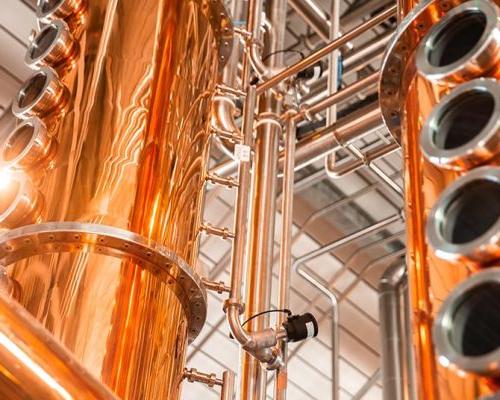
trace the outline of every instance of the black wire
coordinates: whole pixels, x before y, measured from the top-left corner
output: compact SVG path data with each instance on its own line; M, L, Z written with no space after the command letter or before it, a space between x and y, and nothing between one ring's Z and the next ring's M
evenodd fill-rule
M302 51L291 49L283 49L281 50L274 51L270 53L269 53L265 56L262 59L263 62L273 55L277 54L290 52L292 53L296 53L300 55L301 59L304 59L305 57L304 53Z
M292 312L288 309L277 309L273 310L268 310L260 312L250 317L242 323L242 327L251 320L255 318L268 313L281 312L285 313L289 316L293 315L292 314ZM234 339L233 335L230 332L229 337L232 339Z
M245 321L242 323L242 327L243 326L250 321L255 318L265 314L276 312L280 312L285 313L289 316L293 315L289 309L276 309L274 310L268 310L260 312L250 317Z

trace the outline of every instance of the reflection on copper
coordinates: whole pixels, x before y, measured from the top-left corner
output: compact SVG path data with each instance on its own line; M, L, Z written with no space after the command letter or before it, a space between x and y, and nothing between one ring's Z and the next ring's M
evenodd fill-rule
M413 309L413 334L416 362L418 398L422 400L474 400L495 390L490 381L476 373L458 371L445 363L440 363L434 345L432 331L434 320L443 302L454 288L481 268L492 266L491 259L486 263L464 257L444 259L429 246L425 228L430 212L444 191L459 178L480 166L498 166L498 133L496 111L490 119L484 114L485 127L490 120L492 129L480 131L480 124L464 126L464 121L459 127L469 129L469 140L476 135L481 136L466 149L458 149L465 139L455 137L453 145L461 158L428 152L428 148L421 148L422 134L444 134L448 125L438 126L451 122L443 119L443 113L437 118L429 120L430 114L437 115L436 107L445 107L443 102L452 90L461 91L460 81L466 86L472 77L489 77L492 86L497 85L499 67L498 50L489 51L498 47L498 7L495 2L479 1L469 2L467 6L484 10L486 25L482 39L483 46L469 58L462 54L464 59L448 71L441 70L433 74L423 71L422 65L429 62L423 58L425 51L433 51L431 47L425 48L425 43L441 20L444 25L457 20L446 18L447 13L464 3L460 0L419 2L410 0L400 2L400 16L408 15L408 20L401 22L406 32L399 34L399 41L392 47L387 71L382 78L384 88L399 81L395 96L382 93L382 107L389 125L396 134L399 127L404 157L408 259L409 277ZM484 104L480 110L469 107L460 113L476 111L466 122L471 124L471 118L479 117L478 112L488 113ZM449 40L448 46L463 47L461 42ZM458 32L448 26L447 35L448 39ZM471 49L478 43L470 42ZM452 57L449 52L442 57ZM473 39L472 32L466 39ZM452 134L458 131L455 126ZM471 70L474 63L477 68ZM436 136L429 136L433 141Z
M58 141L58 151L44 172L30 171L45 199L43 222L67 222L90 223L97 229L117 228L140 235L146 242L156 243L175 255L178 264L195 273L209 131L210 105L219 71L219 42L224 27L229 25L219 2L204 0L126 0L110 1L46 0L39 2L37 15L44 21L66 29L57 19L64 18L79 49L78 54L52 40L52 55L41 57L48 63L75 64L61 75L42 67L20 91L14 108L19 117L36 115L46 123L48 134ZM170 274L158 274L139 260L108 256L99 245L77 244L72 253L65 252L54 236L55 253L36 255L8 266L9 274L19 285L18 301L46 327L88 370L122 399L179 399L188 336L195 337L198 332L190 323L193 319L191 293L183 288L178 266L173 265ZM76 17L86 23L77 27L70 21ZM71 94L66 106L60 107L66 92ZM126 242L119 251L128 251Z
M43 196L26 174L18 173L11 173L5 169L0 172L0 228L9 229L24 225L39 222L44 205Z
M50 336L44 328L18 304L4 292L0 290L0 312L1 316L0 333L0 375L0 399L22 399L67 400L78 399L101 400L117 400L114 395L94 377L87 373L72 355Z

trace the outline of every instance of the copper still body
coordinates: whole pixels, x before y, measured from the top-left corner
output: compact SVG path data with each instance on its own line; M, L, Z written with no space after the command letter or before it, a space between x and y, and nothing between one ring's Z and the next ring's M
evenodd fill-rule
M206 312L206 293L195 269L209 134L210 104L225 51L229 51L230 23L220 2L200 0L135 0L57 1L39 1L37 13L40 30L27 52L26 60L35 71L15 99L14 112L22 121L8 138L1 153L2 162L15 172L2 200L0 218L2 227L12 229L2 237L1 257L12 280L14 297L65 346L90 373L123 399L177 399L183 374L186 344L199 334ZM11 396L1 390L13 385L0 385L0 397ZM78 391L75 399L94 398Z
M407 2L401 3L399 28L386 53L380 83L380 98L385 121L390 130L401 142L404 154L406 216L408 237L408 263L413 309L413 336L419 399L439 400L478 399L499 392L500 353L497 347L500 333L499 314L492 309L499 299L500 178L499 171L500 133L500 9L497 1L430 1L418 3Z

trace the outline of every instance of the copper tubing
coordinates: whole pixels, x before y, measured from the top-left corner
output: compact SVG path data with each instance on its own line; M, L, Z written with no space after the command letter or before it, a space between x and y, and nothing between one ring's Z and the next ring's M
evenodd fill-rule
M338 49L361 34L379 24L392 16L396 14L396 6L392 6L367 21L341 36L341 37L331 42L324 47L308 56L299 62L290 66L267 80L257 85L257 93L259 94L275 86L284 80L312 65L334 50Z
M234 398L235 386L235 375L233 371L227 370L223 372L223 379L222 377L223 383L221 389L221 400L233 400Z
M231 258L231 277L230 294L224 305L228 323L232 334L245 350L262 363L268 363L269 367L276 368L280 366L281 362L278 356L271 348L277 344L277 331L270 329L259 332L249 332L242 325L239 315L243 313L242 289L243 275L247 258L246 250L249 218L248 219L249 207L251 178L250 171L250 161L241 160L238 164L239 188L237 193L234 226L235 237L233 242ZM245 102L242 132L244 133L243 144L248 146L252 143L253 137L254 108L256 97L255 86L249 86Z
M294 184L294 169L295 155L296 129L295 121L291 115L287 122L285 130L285 140L283 182L281 216L281 240L279 260L279 286L278 309L288 309L290 300L291 268L292 261L293 227L293 206ZM287 378L287 345L286 340L281 340L278 345L280 346L284 367L277 370L275 382L274 396L275 400L286 400ZM277 326L281 326L285 322L286 318L284 313L278 313Z
M300 113L295 118L297 119L311 116L342 102L355 95L365 89L374 86L378 83L379 75L378 71L376 71L338 91L333 92L323 99L308 105L301 107Z
M374 131L383 127L383 123L378 104L373 103L341 119L332 125L318 130L308 135L304 138L297 142L295 156L295 170L298 170L322 158L331 151L341 150L342 146L350 143ZM237 165L232 159L213 168L210 172L219 175L230 175L234 173ZM284 153L281 151L279 157L279 169L282 170Z
M95 400L117 400L113 393L86 370L53 336L21 306L17 302L0 290L0 356L1 374L0 397L4 399L14 400L35 399L58 400L84 399Z
M379 108L377 104L371 104L355 112L340 120L335 124L328 126L317 131L300 140L297 144L295 165L297 169L301 168L324 156L332 151L340 150L344 146L366 135L382 126L382 120ZM280 154L280 162L282 160Z
M343 63L343 77L348 76L358 71L376 59L381 57L389 41L393 34L393 32L389 31L370 40L344 55ZM312 100L319 101L328 96L330 94L326 91L327 81L327 77L324 75L310 85L310 92L305 95L304 100L308 105ZM344 90L346 88L341 88L339 92ZM358 81L354 81L351 85L356 83ZM320 100L316 100L318 97Z
M393 142L387 144L383 143L361 155L360 156L339 165L335 165L332 169L328 168L326 170L329 177L335 179L339 178L347 174L355 171L364 166L372 167L371 163L394 152L399 150L401 148L397 143ZM394 190L399 194L401 194L401 189ZM390 184L391 186L393 182L385 182Z
M245 317L246 319L255 314L269 309L272 271L272 260L274 245L274 235L276 204L276 193L278 146L281 129L276 123L261 122L256 134L251 203L251 217L249 233L249 248L247 270L245 281L246 285ZM265 393L265 372L259 362L246 353L243 357L242 375L249 379L241 381L241 399L260 399L261 393ZM248 325L248 331L253 332L262 332L268 324L268 318L253 318Z

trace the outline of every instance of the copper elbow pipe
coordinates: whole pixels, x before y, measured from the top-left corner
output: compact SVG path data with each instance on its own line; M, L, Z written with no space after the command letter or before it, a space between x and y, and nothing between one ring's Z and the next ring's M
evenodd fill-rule
M234 119L236 111L236 106L231 98L222 95L213 97L211 120L212 127L218 130L223 131L236 136L241 136L241 132ZM219 147L225 154L234 159L234 144L226 139L216 137L217 143Z
M0 398L12 400L32 399L59 400L83 399L94 400L117 400L110 390L99 382L77 362L75 358L57 341L20 305L0 290L0 313L1 317L0 330L0 373L2 384L0 388Z
M50 68L43 68L36 72L25 82L15 98L12 108L13 112L18 118L25 119L31 117L41 117L52 116L61 112L67 104L69 99L69 91Z

